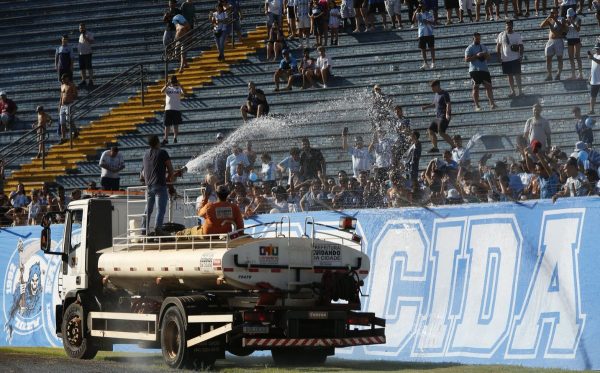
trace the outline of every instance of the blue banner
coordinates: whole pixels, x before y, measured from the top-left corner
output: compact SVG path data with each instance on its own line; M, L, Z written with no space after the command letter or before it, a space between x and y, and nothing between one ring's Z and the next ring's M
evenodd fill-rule
M600 317L594 313L600 308L600 271L596 269L600 256L596 243L600 242L600 199L596 198L559 199L556 204L544 201L520 203L465 205L431 209L424 208L346 211L342 214L333 211L291 215L292 235L305 234L305 217L310 216L319 223L337 227L340 216L354 216L357 220L357 233L363 237L363 249L371 259L371 269L364 288L363 308L387 319L387 345L363 346L336 350L336 355L342 358L440 362L455 362L467 364L514 364L537 367L554 367L572 369L600 369ZM3 327L0 333L0 345L29 346L61 346L54 333L54 304L58 302L58 274L62 267L58 256L44 256L39 250L39 227L19 227L0 230L0 274L4 280L2 297ZM283 215L262 215L246 223L279 221ZM61 244L62 226L52 226L53 245Z

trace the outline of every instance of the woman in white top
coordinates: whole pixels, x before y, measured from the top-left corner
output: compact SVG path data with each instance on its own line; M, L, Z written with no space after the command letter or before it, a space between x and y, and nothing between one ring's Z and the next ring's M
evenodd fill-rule
M567 11L566 26L567 24L567 34L566 34L568 50L569 59L571 67L571 79L575 79L575 60L577 60L578 71L579 71L578 79L583 79L582 62L580 54L581 48L581 42L579 33L581 26L581 18L577 16L576 12L574 8L569 8Z
M161 90L161 93L165 93L166 97L164 119L164 135L162 145L168 144L168 138L171 125L173 128L173 142L177 144L178 125L182 123L181 107L181 98L185 93L184 88L180 85L176 76L172 75L169 81Z
M209 19L213 25L213 28L216 45L219 52L218 61L224 61L225 59L224 55L225 43L227 35L227 25L229 18L223 2L219 2L217 6L215 11L211 13Z
M325 55L325 47L321 46L317 48L319 55L316 62L315 74L316 78L321 80L323 88L327 88L327 82L329 78L332 73L332 67L330 58Z

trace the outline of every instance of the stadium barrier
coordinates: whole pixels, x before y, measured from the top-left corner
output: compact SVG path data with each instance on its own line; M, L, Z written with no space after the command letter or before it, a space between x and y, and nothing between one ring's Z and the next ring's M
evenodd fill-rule
M305 233L305 217L310 216L319 223L336 227L341 216L351 216L357 218L357 233L362 236L363 248L371 258L371 270L364 288L363 308L387 319L387 345L338 349L337 356L350 359L433 362L453 362L467 364L514 364L537 367L554 367L570 369L600 369L600 345L595 339L600 332L600 316L594 313L600 308L599 290L600 272L596 268L600 258L597 244L600 240L600 199L596 198L560 199L555 205L546 201L456 206L432 209L351 210L340 213L331 211L291 215L292 235L310 234L310 225ZM63 269L58 256L46 257L38 250L40 227L17 227L0 230L0 274L3 280L2 305L3 327L0 333L0 346L60 346L61 342L54 334L54 305L58 300L58 272ZM282 215L272 214L251 219L248 223L279 221ZM53 240L58 245L62 239L61 229L53 229ZM328 257L318 259L336 261L334 250L330 253L314 253Z

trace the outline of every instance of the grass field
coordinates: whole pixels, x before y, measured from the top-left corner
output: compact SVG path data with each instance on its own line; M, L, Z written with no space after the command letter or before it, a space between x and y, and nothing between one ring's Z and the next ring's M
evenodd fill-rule
M363 373L376 372L393 372L412 373L417 372L440 373L525 373L536 372L551 373L568 371L557 369L526 368L515 366L501 366L497 365L489 366L447 364L415 363L407 363L376 360L372 361L352 361L333 358L329 359L325 365L317 367L277 368L273 366L272 360L268 357L228 357L228 359L217 361L214 371L228 373L257 372L263 373L286 372L311 372L315 373L328 372L359 372ZM96 358L97 361L113 362L122 363L125 371L128 366L138 368L145 367L150 371L165 371L169 370L162 364L162 356L156 354L111 352L100 352ZM0 348L0 355L30 355L38 357L42 356L60 358L66 358L62 349L58 348Z

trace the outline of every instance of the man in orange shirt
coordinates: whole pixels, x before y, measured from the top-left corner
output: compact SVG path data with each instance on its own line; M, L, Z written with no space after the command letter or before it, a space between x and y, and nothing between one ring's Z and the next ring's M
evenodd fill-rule
M223 234L232 232L231 222L235 224L237 230L244 228L244 221L239 207L235 204L226 201L229 194L229 189L224 185L217 187L216 194L219 201L210 203L208 201L209 194L205 188L203 195L202 205L199 211L199 216L205 219L202 229L202 234ZM239 234L243 234L242 230Z

